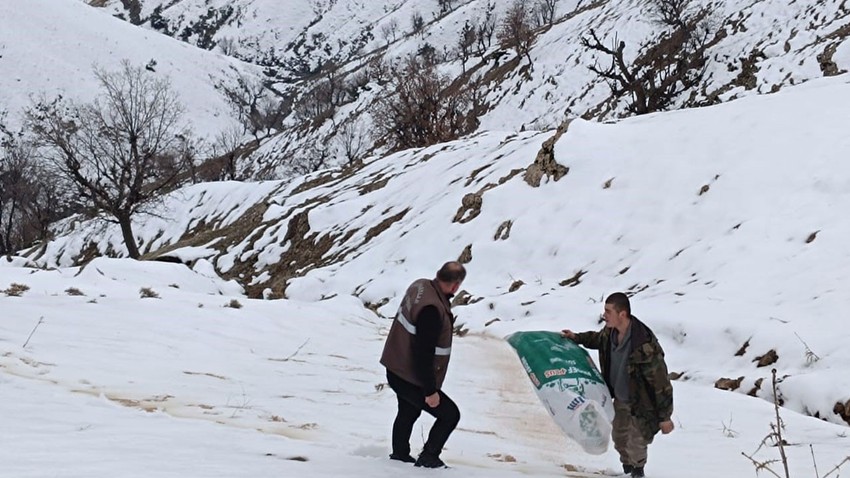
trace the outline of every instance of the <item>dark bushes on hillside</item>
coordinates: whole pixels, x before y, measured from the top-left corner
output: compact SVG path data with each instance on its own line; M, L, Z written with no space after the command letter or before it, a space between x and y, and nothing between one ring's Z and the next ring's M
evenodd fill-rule
M631 96L631 101L627 107L628 112L639 115L667 109L680 94L700 84L704 76L708 60L707 50L716 29L706 8L692 9L689 0L652 0L648 13L651 20L666 29L658 38L641 46L637 57L630 62L625 57L626 43L615 38L610 47L605 45L594 30L590 30L589 37L583 37L581 42L584 47L600 52L609 57L611 62L607 68L601 67L598 61L588 68L608 84L614 97Z
M385 139L392 150L420 147L453 140L473 130L475 126L473 96L470 89L455 91L451 88L451 80L447 77L439 74L433 64L416 57L409 57L395 71L389 88L390 94L379 101L374 112L374 118L379 136Z

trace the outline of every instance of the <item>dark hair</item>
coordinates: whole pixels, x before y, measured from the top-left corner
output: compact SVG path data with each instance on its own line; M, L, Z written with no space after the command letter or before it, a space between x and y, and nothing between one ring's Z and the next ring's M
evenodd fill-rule
M466 278L466 271L463 265L455 261L451 261L444 264L437 273L436 277L439 281L447 283L460 283Z
M631 316L631 312L629 298L625 294L620 292L616 292L609 295L604 303L613 305L614 309L619 312L625 310Z

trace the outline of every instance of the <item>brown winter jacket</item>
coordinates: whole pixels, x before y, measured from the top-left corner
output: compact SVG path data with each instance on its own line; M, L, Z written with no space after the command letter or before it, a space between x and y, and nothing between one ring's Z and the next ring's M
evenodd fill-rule
M434 374L436 390L440 389L445 378L450 358L452 342L453 317L450 311L450 304L447 297L440 291L436 280L420 279L413 282L407 290L394 320L387 338L380 362L389 370L403 379L420 387L426 386L417 374L414 356L414 340L419 313L427 306L435 306L440 315L441 328L437 341L433 359Z
M643 323L631 315L631 350L628 358L629 392L632 414L636 419L640 430L647 442L651 442L655 434L659 431L661 422L670 421L673 410L673 392L664 357L664 352L653 332ZM611 344L610 339L611 329L605 327L600 331L593 331L576 334L574 340L577 344L599 351L599 361L603 376L613 397L614 392L609 379Z

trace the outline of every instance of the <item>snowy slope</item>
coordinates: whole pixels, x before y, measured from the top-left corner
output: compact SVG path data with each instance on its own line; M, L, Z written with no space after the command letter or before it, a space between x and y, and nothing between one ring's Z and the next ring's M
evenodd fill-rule
M793 476L812 476L812 444L821 475L848 454L847 422L836 410L850 414L850 383L843 311L850 258L843 241L850 231L843 212L850 207L850 173L847 169L850 76L811 80L824 75L818 55L832 44L831 59L846 70L842 3L727 3L730 35L716 45L710 92L723 89L724 104L605 123L573 119L557 141L552 127L605 97L604 85L587 86L586 56L573 48L576 36L592 23L608 33L619 29L631 43L650 33L637 16L638 2L609 2L557 24L537 40L531 78L513 72L488 92L492 105L478 133L459 141L367 159L364 167L330 170L280 182L196 184L170 196L157 217L138 216L135 230L146 257L178 258L190 266L90 256L125 256L118 229L73 217L61 225L56 238L0 265L0 416L0 460L9 476L399 476L410 469L386 460L394 399L376 361L403 288L414 278L430 277L443 261L462 257L470 272L457 316L470 333L458 340L446 389L461 406L462 426L448 443L445 460L469 476L565 476L590 476L617 470L617 455L587 456L555 430L502 336L517 330L597 329L602 297L618 289L632 293L634 312L658 333L672 371L682 375L675 384L677 432L652 444L648 473L654 477L750 476L754 468L740 453L755 451L773 419L770 368L777 368ZM0 2L0 71L0 109L25 102L22 96L41 89L91 95L90 63L65 63L70 58L149 61L148 45L159 45L156 69L191 82L180 91L199 94L192 118L211 131L230 121L207 114L219 101L201 76L227 70L233 62L125 24L75 1ZM383 14L366 2L331 2L336 20L303 27L308 3L293 3L289 41L310 33L343 31L346 5L379 24L397 14L402 27L414 3L399 2ZM258 158L270 159L287 147L298 152L311 143L329 144L330 123L314 131L284 134L260 147ZM569 172L533 188L525 179L547 140L555 141L550 155ZM473 0L429 27L428 41L436 43L483 5ZM766 53L753 77L738 85L739 62L755 48ZM341 110L335 121L367 111L376 96L365 95ZM401 37L388 47L394 56L414 51L423 39ZM741 379L734 394L713 388L720 378ZM428 419L414 432L414 452L421 446ZM772 350L779 360L764 367L756 362ZM174 3L189 15L201 4ZM777 450L768 446L758 456L775 459ZM461 65L449 62L441 68L456 75ZM237 32L264 32L247 24ZM121 30L104 43L98 35Z
M505 343L489 335L471 334L455 340L453 363L444 388L461 406L461 422L442 455L453 469L420 471L387 459L395 399L377 362L389 321L376 317L351 296L314 303L246 299L233 285L175 265L98 258L82 269L36 270L0 262L0 287L19 283L30 288L19 296L0 295L4 316L0 324L0 399L3 476L22 478L50 476L195 477L394 477L411 474L507 478L519 476L584 477L615 473L619 463L613 449L600 456L587 455L560 434L537 399L518 359ZM752 453L769 430L773 409L769 403L688 383L676 383L675 433L658 438L650 449L649 476L660 478L719 476L752 476L753 467L740 453ZM849 439L845 428L783 410L791 476L811 475L811 444L820 470L830 469L846 455ZM417 453L432 421L423 417L414 430L412 446ZM755 455L762 460L778 457L771 447ZM141 286L159 294L159 298L140 298ZM236 300L242 308L225 307Z
M7 110L12 128L20 123L20 112L43 93L48 99L58 95L81 101L90 101L98 92L98 83L92 69L118 70L122 61L127 59L134 66L152 65L156 75L169 78L187 110L187 118L200 135L209 136L234 123L231 112L223 97L214 87L216 83L233 81L239 72L249 75L257 75L260 69L225 56L202 50L161 35L134 27L99 10L88 7L75 0L7 0L0 3L0 110Z
M778 354L780 373L792 375L780 386L784 401L790 408L843 424L833 407L850 399L850 383L843 369L849 358L840 335L822 321L843 306L840 284L848 281L848 256L843 240L850 231L841 213L850 206L847 172L842 163L850 146L844 130L850 122L850 86L847 75L813 82L769 96L754 97L712 107L645 116L611 124L574 121L554 145L555 159L570 170L565 177L532 188L523 178L550 133L491 134L374 160L359 170L331 171L296 181L241 184L196 185L173 196L162 218L138 218L137 229L142 248L149 256L168 255L190 263L202 256L223 276L238 279L251 297L285 297L314 301L353 295L385 316L395 314L400 284L432 273L441 261L465 257L471 274L465 288L473 300L459 315L472 331L494 330L497 337L518 329L545 327L595 328L600 297L616 289L634 293L636 316L646 318L664 340L672 370L709 387L721 378L741 379L738 392L749 393L771 370L753 363L772 349ZM73 225L75 230L27 253L41 264L70 266L91 241L103 253L123 255L119 230L85 223ZM751 393L770 398L767 383ZM202 223L221 232L199 234ZM820 358L814 363L807 347Z
M205 47L221 51L224 44L229 54L266 66L268 71L288 84L279 86L298 101L309 96L319 67L328 64L340 66L339 74L347 79L368 68L366 60L381 56L390 62L406 56L429 44L437 51L443 74L460 78L463 68L457 52L458 39L465 21L477 26L484 19L489 1L479 0L453 2L453 11L440 12L437 2L404 0L385 2L292 0L284 10L272 1L140 0L140 25L149 29L154 16L160 31L198 45L199 30L210 38ZM610 103L610 88L587 68L598 62L604 68L611 60L580 45L592 28L607 46L615 40L626 42L625 61L632 61L647 43L655 42L664 29L649 15L649 1L609 1L589 2L562 0L557 3L555 24L540 30L530 52L533 68L494 38L484 57L475 55L465 63L466 68L475 72L465 81L486 79L476 87L489 107L480 119L479 131L549 130L566 119L590 115L603 120L624 115L629 98ZM756 2L736 1L710 3L713 32L706 75L701 84L677 97L672 108L731 101L743 97L768 93L806 81L850 70L850 48L846 45L848 12L842 2L764 0ZM303 123L290 117L290 129L269 140L245 164L251 175L270 167L280 175L286 174L288 161L302 161L311 154L310 148L329 147L331 165L345 162L334 141L340 125L357 121L370 131L371 115L376 100L392 92L392 86L371 83L327 120L305 132ZM497 28L512 2L493 2ZM128 16L122 1L104 1L108 12ZM414 34L411 18L420 13L426 22L422 31ZM708 1L692 3L692 8L709 5Z
M137 2L139 6L138 21L142 27L155 30L201 47L225 52L229 55L269 67L283 80L292 81L314 71L328 61L340 64L394 42L410 45L416 43L405 37L411 28L411 16L418 12L435 30L427 36L443 33L439 45L453 41L434 17L440 12L436 1L420 1L398 0L375 2L357 1L288 0L284 9L278 0L226 1L222 0L142 0ZM103 10L132 22L130 11L121 0L101 2ZM392 24L396 24L395 35L386 35L382 32Z

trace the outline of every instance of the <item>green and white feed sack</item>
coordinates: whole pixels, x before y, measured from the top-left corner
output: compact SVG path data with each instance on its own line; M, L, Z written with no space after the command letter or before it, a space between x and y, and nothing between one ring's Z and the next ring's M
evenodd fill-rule
M587 352L570 340L562 337L559 333L546 331L515 332L505 338L515 350L525 370L536 389L538 396L556 423L567 436L575 441L588 453L600 455L607 450L611 432L611 424L614 414L612 400L607 385Z

